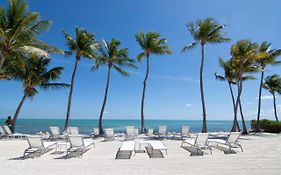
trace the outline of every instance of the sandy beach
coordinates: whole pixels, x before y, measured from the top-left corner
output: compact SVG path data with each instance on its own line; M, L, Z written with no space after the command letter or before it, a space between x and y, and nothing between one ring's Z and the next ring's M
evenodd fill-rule
M145 153L138 153L130 159L122 160L115 160L115 156L121 143L120 141L103 142L96 140L96 146L84 154L82 158L78 158L64 159L63 154L52 154L53 150L43 155L39 158L29 159L22 160L21 156L28 145L26 140L0 140L0 164L1 174L7 174L11 175L22 174L100 174L104 175L109 174L168 174L225 174L276 174L281 175L281 134L272 134L262 133L257 135L242 136L240 142L243 146L244 152L237 150L235 154L224 154L224 152L218 149L213 149L213 154L207 154L203 156L190 156L190 152L180 147L182 141L166 140L162 141L168 147L168 155L164 154L165 158L151 158Z

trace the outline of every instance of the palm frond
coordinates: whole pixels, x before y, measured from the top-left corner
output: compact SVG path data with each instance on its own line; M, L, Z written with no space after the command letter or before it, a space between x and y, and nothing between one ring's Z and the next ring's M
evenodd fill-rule
M190 50L194 48L198 45L198 42L194 42L192 43L187 45L183 48L181 52L186 52L184 51Z

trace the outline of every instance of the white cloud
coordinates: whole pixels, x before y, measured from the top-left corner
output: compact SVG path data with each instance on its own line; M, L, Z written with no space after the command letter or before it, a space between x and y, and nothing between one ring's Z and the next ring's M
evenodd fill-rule
M261 98L263 100L272 100L273 98L273 96L271 95L262 95ZM258 98L259 97L255 98L258 99Z
M191 104L189 103L185 105L187 106L185 107L191 107Z

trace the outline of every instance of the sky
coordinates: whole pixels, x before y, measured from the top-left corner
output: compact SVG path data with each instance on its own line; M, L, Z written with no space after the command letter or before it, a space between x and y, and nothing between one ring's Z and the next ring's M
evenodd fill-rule
M272 48L281 48L280 31L281 26L280 13L281 1L269 0L215 0L211 1L205 0L144 0L140 1L124 0L120 1L112 0L85 0L81 1L75 0L50 0L46 1L28 0L30 11L38 11L41 15L41 19L52 20L53 24L49 31L39 37L47 43L54 45L64 50L68 49L61 30L65 30L73 36L75 27L81 27L94 33L98 40L110 40L114 37L122 42L121 47L129 49L130 58L135 58L142 51L135 38L137 32L147 32L152 31L160 33L162 37L167 39L174 54L161 56L157 55L151 55L151 69L147 87L145 103L145 119L169 119L200 120L202 116L199 86L199 71L201 55L200 48L198 47L185 53L180 53L185 44L194 42L185 25L207 17L213 17L221 24L229 25L224 29L225 35L233 40L229 43L212 45L206 44L205 51L204 84L207 115L208 120L232 120L233 114L230 94L227 83L217 81L214 76L215 72L224 73L218 64L218 57L230 58L230 47L241 39L248 39L259 43L267 41L272 43ZM127 69L131 74L130 78L123 77L113 70L111 79L104 119L139 119L142 85L146 69L145 62L137 63L138 69ZM106 67L94 72L89 70L95 63L83 57L78 66L75 82L71 112L71 118L98 119L103 99L106 79ZM65 118L67 103L68 89L41 91L32 99L27 99L20 114L20 118ZM23 94L22 84L17 81L0 81L0 118L5 118L9 115L13 115ZM247 120L256 118L258 90L260 74L252 74L258 79L245 82L242 97L243 109ZM74 56L67 57L52 55L52 62L50 67L63 66L64 70L59 82L69 83L74 65ZM263 89L263 94L261 118L274 119L272 96ZM266 71L266 76L275 73L280 74L280 66L273 67L269 66ZM281 97L277 96L278 111L281 112ZM8 0L1 0L1 6L6 6Z

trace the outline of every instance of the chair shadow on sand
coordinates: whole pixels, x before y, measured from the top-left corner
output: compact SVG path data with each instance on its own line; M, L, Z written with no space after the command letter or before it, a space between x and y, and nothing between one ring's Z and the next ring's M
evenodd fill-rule
M191 153L190 156L202 156L207 153L204 152L204 151L196 149L195 147L189 146L183 146L181 147ZM212 148L214 148L223 152L225 153L223 154L235 154L237 153L233 150L231 150L228 148L216 145L212 146Z
M40 152L38 151L31 153L28 154L24 156L16 157L8 159L9 160L24 160L28 159L32 158L30 159L38 158L43 155L52 150L52 148L48 148L48 149L41 150Z
M82 158L84 153L85 153L91 149L83 149L85 150L74 151L76 152L71 152L65 155L59 157L53 158L56 159L65 159L78 158Z

